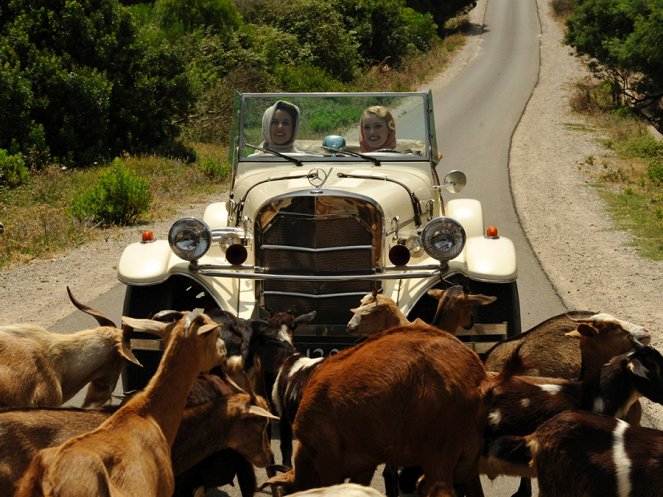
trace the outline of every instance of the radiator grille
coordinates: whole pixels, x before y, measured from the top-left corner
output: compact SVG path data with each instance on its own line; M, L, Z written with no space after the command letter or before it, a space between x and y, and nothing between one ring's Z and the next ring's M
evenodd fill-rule
M327 193L323 194L312 194L307 192L297 196L277 199L264 207L255 219L256 263L268 274L286 274L316 276L373 274L381 268L382 217L379 208L368 199ZM275 311L291 309L299 313L308 312L315 309L318 313L315 324L324 327L330 333L342 332L351 316L350 308L356 307L363 295L379 287L379 282L363 281L332 281L264 280L257 284L258 298L266 308Z

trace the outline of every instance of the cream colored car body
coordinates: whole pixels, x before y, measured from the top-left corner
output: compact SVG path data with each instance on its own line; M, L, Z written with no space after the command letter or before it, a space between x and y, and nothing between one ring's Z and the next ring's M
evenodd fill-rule
M463 185L441 184L435 169L450 173L453 168L438 163L431 95L427 93L397 94L238 94L235 107L235 122L230 153L233 170L230 193L223 199L209 205L201 216L212 235L212 244L205 254L193 262L177 257L166 240L128 245L120 259L118 277L128 288L124 312L133 315L183 305L175 294L187 285L205 294L206 307L214 306L245 319L264 317L267 313L289 309L302 313L315 309L320 319L302 330L300 344L308 355L326 354L354 340L344 335L342 328L364 294L376 289L393 298L408 317L425 317L434 303L426 291L461 281L482 293L492 289L508 300L490 314L500 319L478 324L469 332L458 330L479 353L501 337L519 331L519 311L517 307L517 269L514 245L507 236L488 237L480 200L454 197L444 189L457 190ZM260 137L256 129L261 115L251 102L264 106L278 99L297 102L302 110L302 122L311 122L317 115L305 113L311 107L319 113L327 98L341 101L345 97L367 102L384 100L405 107L397 118L399 139L395 151L376 152L363 157L354 155L359 149L356 129L338 126L321 135L300 129L296 146L299 151L285 158L254 149ZM466 239L462 251L450 260L438 261L421 248L422 234L429 222L450 218L462 224ZM237 265L227 260L226 251L233 242L246 248L246 260ZM397 246L409 248L409 260L404 264L391 262L389 253ZM326 135L343 136L343 148L322 147ZM496 336L482 342L471 337L488 333ZM420 112L419 121L406 128L408 120ZM457 173L449 175L451 180L465 177ZM168 283L174 278L184 284Z

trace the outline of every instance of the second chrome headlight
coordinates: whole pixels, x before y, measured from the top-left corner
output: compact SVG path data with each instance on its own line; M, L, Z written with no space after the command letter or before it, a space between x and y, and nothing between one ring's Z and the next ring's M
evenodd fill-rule
M448 261L458 256L464 248L466 237L465 231L461 224L454 219L447 217L439 217L433 219L427 223L422 232L422 241L424 249L430 256L440 261Z
M212 238L208 225L203 221L194 217L187 217L178 220L171 226L168 236L168 240L171 248L176 255L181 258L190 262L195 261L202 257L210 247Z

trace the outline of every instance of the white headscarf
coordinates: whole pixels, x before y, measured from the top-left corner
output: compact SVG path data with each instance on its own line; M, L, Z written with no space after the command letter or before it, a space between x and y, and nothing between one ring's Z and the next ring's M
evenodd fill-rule
M260 145L264 148L280 152L295 152L294 142L297 134L300 118L300 112L298 106L286 101L278 100L264 112L262 123L262 127L264 142ZM292 116L293 121L292 125L293 133L290 141L281 145L277 145L271 142L270 126L276 110L283 110Z

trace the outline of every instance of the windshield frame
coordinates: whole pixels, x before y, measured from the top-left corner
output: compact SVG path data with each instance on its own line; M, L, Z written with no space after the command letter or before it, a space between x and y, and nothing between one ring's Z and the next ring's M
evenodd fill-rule
M236 92L233 104L233 122L231 126L229 157L234 168L243 162L290 162L300 165L306 162L332 161L353 162L360 160L375 163L390 162L431 161L437 154L431 92L376 92L246 93ZM358 154L359 117L368 104L383 104L386 102L401 102L394 113L397 125L396 131L400 153L384 151ZM265 109L278 100L283 100L294 103L300 107L302 125L295 141L295 146L302 149L295 152L282 152L275 154L263 149L262 126L262 115ZM339 135L346 139L347 153L343 154L343 146L336 150L323 146L323 138L329 135ZM399 120L407 115L414 124L398 129ZM330 123L329 128L325 129L326 123ZM329 105L324 104L329 99Z

